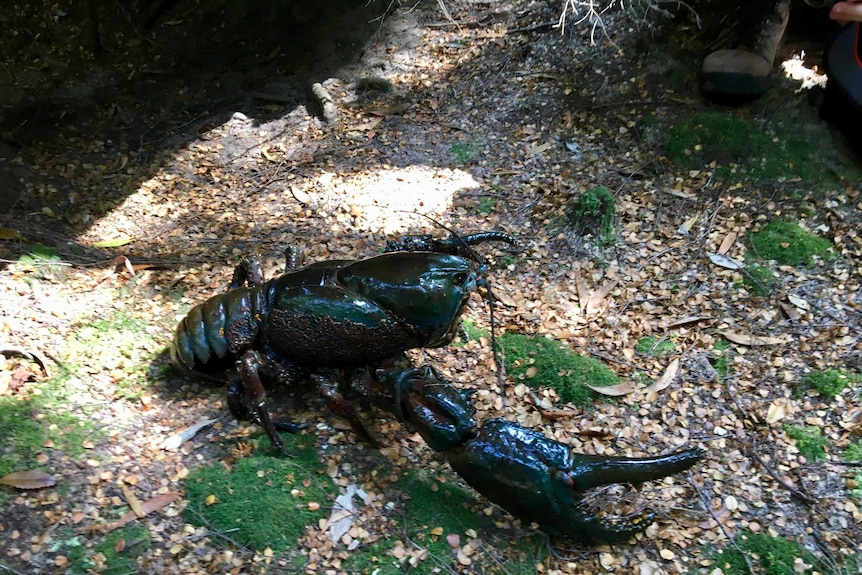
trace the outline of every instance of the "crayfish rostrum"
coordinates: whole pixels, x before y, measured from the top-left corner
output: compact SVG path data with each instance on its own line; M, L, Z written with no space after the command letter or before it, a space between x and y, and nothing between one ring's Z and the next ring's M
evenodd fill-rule
M359 434L370 440L350 402L339 392L348 372L365 368L384 393L363 392L365 397L420 434L432 450L442 453L454 470L475 489L522 520L538 523L543 529L593 544L621 541L646 528L654 516L648 513L612 522L580 509L581 495L590 488L611 483L636 483L657 479L688 469L703 455L695 448L647 459L574 454L568 446L507 420L492 419L478 426L469 392L456 389L432 368L382 368L385 362L413 348L446 346L454 337L467 301L483 280L478 277L483 267L470 246L493 240L513 244L515 240L503 232L487 232L438 240L426 235L406 236L387 245L387 253L362 260L336 260L300 266L296 252L289 252L288 272L264 282L259 260L251 258L237 266L229 291L214 296L190 310L176 328L170 357L178 367L205 375L235 366L241 382L228 385L228 404L235 417L261 424L274 447L284 450L278 431L297 431L298 425L269 417L264 383L293 383L307 377L335 376L339 381L320 385L321 394L334 412L348 419Z

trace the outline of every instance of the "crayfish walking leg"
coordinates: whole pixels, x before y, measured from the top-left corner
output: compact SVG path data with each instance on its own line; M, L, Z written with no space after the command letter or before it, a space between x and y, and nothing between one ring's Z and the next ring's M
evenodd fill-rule
M228 406L231 412L237 420L246 420L261 426L274 447L280 451L288 453L278 433L279 430L294 433L303 428L303 425L281 420L275 420L270 416L266 403L266 391L260 377L260 371L264 363L260 355L255 350L247 350L238 362L238 368L241 380L241 387L235 383L229 386L227 397Z

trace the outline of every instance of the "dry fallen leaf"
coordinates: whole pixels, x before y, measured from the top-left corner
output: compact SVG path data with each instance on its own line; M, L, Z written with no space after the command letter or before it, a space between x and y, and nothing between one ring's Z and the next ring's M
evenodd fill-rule
M214 419L206 419L199 422L176 433L165 440L162 444L161 448L165 450L173 450L178 448L184 443L193 437L202 429L212 424L217 420Z
M401 103L394 104L385 108L370 110L370 113L376 116L388 116L397 115L402 113L410 109L411 105L405 102Z
M769 406L766 418L766 422L769 424L775 423L785 418L787 414L788 402L785 398L774 400Z
M114 258L111 262L111 267L115 272L118 267L122 267L128 271L131 276L135 275L135 269L128 258L128 257L122 255Z
M690 231L694 224L696 223L698 216L694 215L689 218L682 224L678 230L680 234L686 236L690 235Z
M693 199L697 197L696 194L691 193L680 190L678 190L671 188L666 188L662 190L663 192L680 198L687 199Z
M738 236L737 232L731 232L726 235L719 248L717 254L724 255L728 252L735 242Z
M758 336L748 333L741 333L728 330L719 330L718 333L734 343L749 346L774 345L782 345L790 342L789 336L781 336L777 337L771 336Z
M141 505L141 511L144 516L162 508L176 500L180 494L176 492L171 492L163 494L157 495L148 500ZM107 527L106 532L109 532L124 526L138 517L134 511L129 511L120 519Z
M355 484L349 484L344 492L337 497L331 511L329 522L330 539L334 545L341 541L342 537L348 532L355 522L356 517L354 501L354 496L358 496L364 500L367 498L367 494Z
M583 278L580 273L576 273L575 282L581 313L584 313L589 303L590 296L590 292L588 284Z
M661 377L646 388L646 399L651 402L656 400L658 392L664 390L672 384L678 374L680 362L678 358L674 358L668 365Z
M720 267L732 270L738 270L743 268L744 264L730 257L717 253L711 252L707 252L707 254L712 263Z
M135 241L135 239L128 236L121 236L114 239L105 240L93 243L92 246L96 248L111 248L120 247L126 245Z
M607 386L595 386L587 384L584 384L585 386L599 394L614 397L623 396L633 392L637 387L635 383L631 381L627 381L615 385Z
M16 231L12 229L4 227L0 227L0 240L4 240L23 241L25 238Z
M670 321L666 324L664 326L665 329L672 329L684 325L700 322L706 320L713 319L708 316L689 316Z
M586 308L586 313L591 314L598 309L598 308L607 296L616 286L618 282L614 280L607 283L590 295Z
M293 197L299 202L304 205L308 205L311 201L311 195L306 191L296 186L290 186L290 191Z
M138 518L143 517L145 514L140 502L127 484L123 483L121 486L121 490L130 508Z
M356 126L354 126L349 130L356 131L367 131L375 129L379 125L383 118L381 117L377 117Z
M0 477L0 484L6 485L22 489L38 489L48 487L52 487L56 485L56 480L54 476L44 472L36 470L28 470L9 473L4 476Z
M802 310L809 311L811 307L807 300L793 294L788 294L787 298L793 305Z
M544 143L536 145L529 149L528 153L532 156L533 155L541 154L549 149L554 145L554 141L549 141Z
M580 415L580 411L572 409L562 409L553 407L549 407L542 405L542 400L534 393L529 394L534 404L543 417L554 420L555 419L560 419L568 417L574 417Z
M858 431L861 426L862 428L862 407L857 407L845 413L841 424L845 429L853 431Z

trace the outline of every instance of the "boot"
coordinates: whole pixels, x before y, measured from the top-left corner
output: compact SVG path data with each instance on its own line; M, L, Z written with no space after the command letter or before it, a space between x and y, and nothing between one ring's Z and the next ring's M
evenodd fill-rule
M719 49L707 55L702 64L703 91L713 99L736 103L740 103L757 98L765 92L768 86L767 79L772 69L774 59L780 42L788 23L790 8L790 0L743 0L737 13L738 21L735 32L738 37L731 47Z

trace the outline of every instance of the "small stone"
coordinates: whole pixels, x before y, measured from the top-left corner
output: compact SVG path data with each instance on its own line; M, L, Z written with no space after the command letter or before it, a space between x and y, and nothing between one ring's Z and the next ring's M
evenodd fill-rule
M727 510L734 511L739 508L739 504L736 498L732 495L728 495L723 502Z

